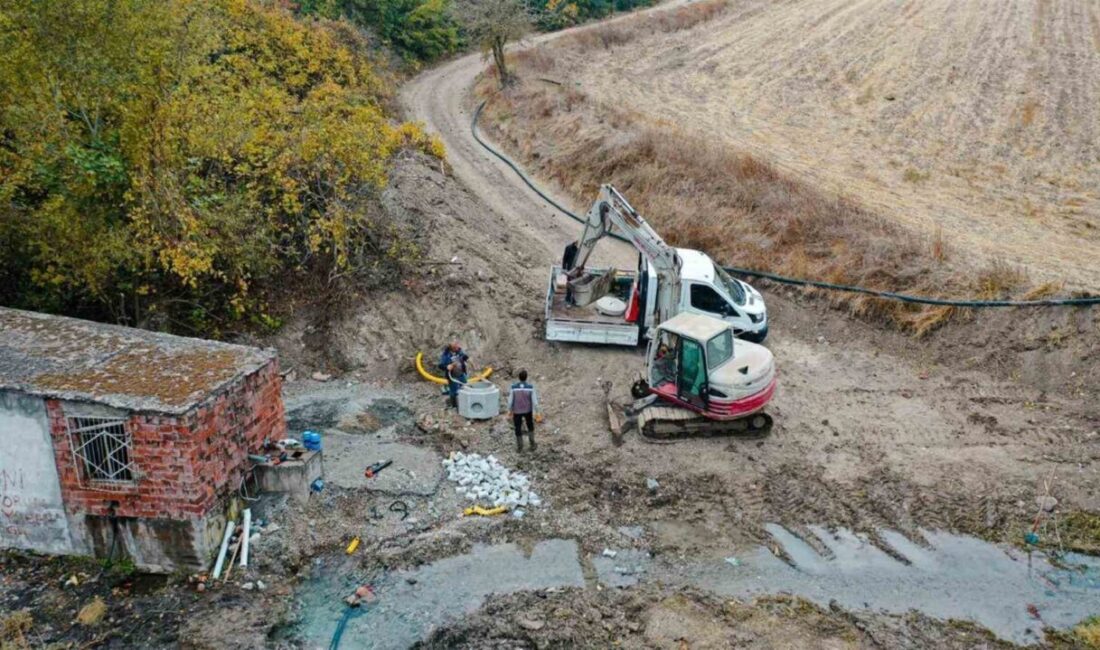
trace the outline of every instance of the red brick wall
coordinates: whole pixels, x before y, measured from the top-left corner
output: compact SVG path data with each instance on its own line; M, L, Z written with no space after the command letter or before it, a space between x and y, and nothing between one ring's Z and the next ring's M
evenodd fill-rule
M248 466L247 455L258 451L265 439L282 439L286 432L277 360L210 398L201 405L180 416L135 413L128 419L132 438L131 460L141 476L132 485L108 490L89 489L87 481L81 481L70 445L62 402L47 400L47 407L64 502L70 513L106 515L111 501L119 502L115 515L123 517L188 519L208 513L221 497L238 488Z

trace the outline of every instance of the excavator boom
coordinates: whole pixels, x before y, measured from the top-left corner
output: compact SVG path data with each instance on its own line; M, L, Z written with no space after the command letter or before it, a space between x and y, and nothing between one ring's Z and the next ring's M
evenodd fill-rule
M632 243L657 275L658 281L657 307L658 323L673 316L680 297L681 278L680 273L681 262L674 248L665 242L660 236L613 186L606 184L601 187L599 196L587 212L585 226L578 248L578 252L574 268L582 271L598 242L608 235L614 233L622 236Z

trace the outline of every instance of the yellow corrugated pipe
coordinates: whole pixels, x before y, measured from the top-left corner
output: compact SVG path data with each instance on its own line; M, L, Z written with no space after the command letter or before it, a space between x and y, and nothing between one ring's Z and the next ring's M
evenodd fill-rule
M464 516L480 515L481 516L493 516L503 514L508 511L507 506L499 506L492 508L484 508L478 505L466 508L463 512Z
M445 385L448 383L446 378L436 376L428 372L422 364L423 352L418 352L415 358L415 365L418 372L423 378L436 384ZM486 379L492 374L492 367L487 367L478 374L468 379L469 383Z

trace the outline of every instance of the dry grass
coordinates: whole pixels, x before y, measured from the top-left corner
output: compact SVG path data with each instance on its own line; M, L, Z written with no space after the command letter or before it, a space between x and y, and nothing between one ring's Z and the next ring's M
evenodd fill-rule
M581 51L597 49L607 49L628 43L642 36L686 30L713 19L723 14L729 8L729 0L705 0L672 9L641 15L576 32L562 39L563 44Z
M924 295L982 299L1007 298L1027 289L1023 272L1002 262L977 270L952 262L952 252L940 236L930 242L844 199L826 195L783 174L763 160L690 135L666 123L655 123L629 111L596 103L576 89L531 81L520 85L506 94L490 95L483 127L540 177L555 182L583 206L605 181L615 184L674 245L702 249L726 264L821 280ZM917 335L925 335L969 310L947 307L919 306L857 294L816 292L832 303L868 320L885 321ZM553 58L537 50L516 57L517 70L527 79L555 73Z
M1074 629L1074 634L1085 648L1094 649L1100 649L1100 617L1094 616L1079 624Z
M8 614L0 618L0 650L20 650L32 647L25 635L31 632L34 621L28 609L22 609Z

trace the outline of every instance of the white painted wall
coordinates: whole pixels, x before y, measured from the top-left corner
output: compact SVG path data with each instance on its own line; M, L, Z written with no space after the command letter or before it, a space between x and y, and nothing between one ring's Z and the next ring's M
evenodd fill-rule
M44 399L15 392L0 390L0 547L21 548L59 554L75 552L62 502L59 482Z

